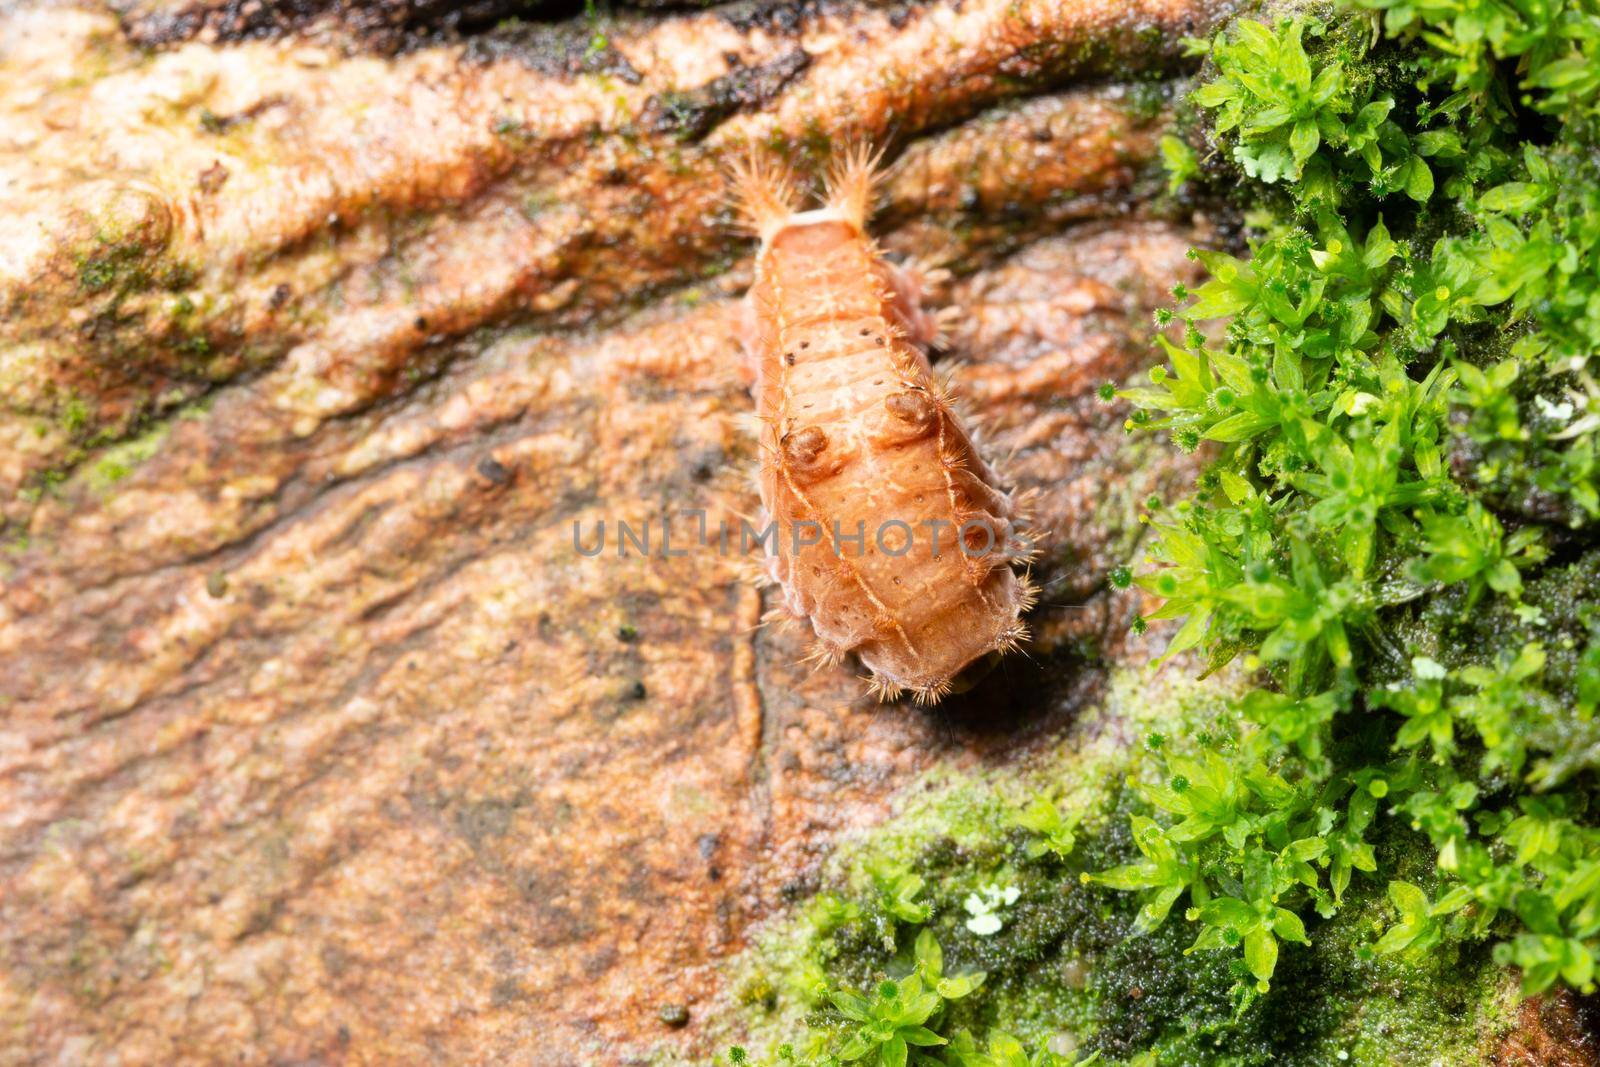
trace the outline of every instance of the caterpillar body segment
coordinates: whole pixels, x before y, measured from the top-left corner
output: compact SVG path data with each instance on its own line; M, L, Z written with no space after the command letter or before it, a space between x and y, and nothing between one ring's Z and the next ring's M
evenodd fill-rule
M929 365L924 349L938 337L940 322L921 308L919 279L887 263L865 230L877 157L860 149L846 153L830 177L824 207L795 211L794 182L771 164L748 163L735 174L740 202L761 243L746 308L745 343L755 363L755 394L761 441L760 496L776 530L776 544L768 543L768 573L782 588L787 612L809 620L817 635L817 661L828 664L851 652L871 671L871 689L885 700L909 691L920 703L940 700L967 666L1013 648L1027 636L1018 616L1031 595L1029 584L1013 572L1015 506L977 450Z

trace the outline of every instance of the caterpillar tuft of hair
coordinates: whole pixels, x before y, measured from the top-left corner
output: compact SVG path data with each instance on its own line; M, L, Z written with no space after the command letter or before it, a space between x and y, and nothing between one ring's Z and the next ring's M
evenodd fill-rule
M886 261L865 229L876 179L877 156L860 146L841 153L828 178L823 207L798 211L797 185L787 168L753 156L733 171L734 187L743 215L761 240L745 310L745 345L756 367L755 399L760 427L760 496L775 533L767 543L767 573L786 594L782 613L810 621L817 637L814 658L830 664L853 652L871 672L871 689L883 701L909 691L919 703L934 703L1028 637L1020 616L1035 598L1032 584L1012 568L1028 554L1019 544L1017 506L979 454L953 409L951 392L935 383L925 350L938 336L937 318L921 308L921 277Z

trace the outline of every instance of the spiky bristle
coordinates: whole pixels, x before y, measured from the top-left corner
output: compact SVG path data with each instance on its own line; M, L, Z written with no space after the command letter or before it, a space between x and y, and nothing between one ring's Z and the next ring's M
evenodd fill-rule
M1023 543L1025 547L1014 549L1008 549L1008 559L1010 563L1030 568L1038 562L1042 552L1041 546L1036 542L1027 538ZM1028 607L1034 606L1030 603Z
M1018 492L1013 495L1013 514L1018 523L1031 525L1043 496L1041 489L1036 486L1031 486Z
M733 161L727 168L734 202L750 229L765 243L795 210L798 198L794 177L787 165L764 154L752 147L744 157Z
M930 347L939 352L948 352L952 346L956 330L965 319L966 315L965 309L952 305L938 309L933 315L934 336L930 342ZM939 271L948 277L949 272L940 267Z
M996 642L996 651L1003 655L1010 654L1021 650L1021 646L1030 638L1030 632L1026 624L1019 621L1000 634Z
M947 267L939 265L934 261L923 256L911 255L901 264L900 269L908 274L916 283L921 293L926 294L932 289L949 283L953 278L953 274Z
M759 558L743 557L734 561L733 568L736 580L741 584L761 589L777 584Z
M813 672L817 670L834 667L843 661L846 654L844 650L819 639L812 646L802 662L810 664Z
M878 165L883 149L873 149L865 140L851 144L835 155L827 177L826 205L863 230L872 205L874 188L879 178Z
M881 675L874 673L866 679L871 695L882 703L888 703L898 699L905 691L905 687Z
M1030 575L1024 575L1019 581L1019 611L1025 612L1036 606L1039 601L1041 594L1040 588Z

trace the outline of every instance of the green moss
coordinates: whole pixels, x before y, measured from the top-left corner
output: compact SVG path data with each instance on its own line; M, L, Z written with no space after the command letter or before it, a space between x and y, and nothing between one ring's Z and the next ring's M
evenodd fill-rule
M851 1027L827 1002L828 990L873 989L884 977L902 974L918 929L932 930L943 949L945 974L986 973L979 990L947 1003L935 1018L941 1035L1013 1033L1030 1049L1099 1051L1108 1062L1152 1064L1476 1064L1483 1033L1497 1027L1509 989L1486 950L1469 948L1424 968L1350 947L1370 943L1388 919L1381 884L1369 881L1352 888L1351 905L1318 929L1311 948L1286 951L1271 993L1240 1007L1236 994L1241 968L1226 950L1184 954L1193 935L1174 922L1140 935L1132 902L1083 884L1078 876L1137 858L1126 816L1142 803L1124 782L1156 780L1162 771L1151 752L1207 728L1225 709L1233 683L1175 684L1128 672L1118 677L1103 708L1084 717L1057 751L1028 769L971 772L935 771L905 791L903 805L887 823L844 841L828 863L823 890L759 934L755 947L734 965L724 1039L751 1048L756 1063L785 1042L802 1051L842 1040ZM1064 858L1017 824L1021 804L1045 789L1065 819L1078 820L1077 847ZM916 871L926 924L896 920L883 908L873 871ZM1432 863L1423 838L1398 831L1379 845L1397 869L1424 878ZM1001 921L998 930L977 922L967 899L995 885L1012 887L1011 900L989 910ZM1146 741L1131 748L1118 739L1132 736Z
M161 249L152 247L145 235L120 236L116 231L101 230L89 246L78 253L76 259L79 284L89 293L111 292L119 297L156 288L175 291L192 285L199 273L193 264L165 257Z
M135 438L107 450L98 458L88 472L88 484L94 491L103 492L108 490L131 473L133 469L155 454L170 430L170 424L161 423Z
M1255 991L1270 989L1282 946L1307 939L1306 915L1338 916L1353 871L1372 871L1385 881L1396 915L1373 949L1420 965L1494 936L1496 958L1519 967L1529 993L1559 982L1591 991L1600 943L1600 852L1590 723L1600 700L1600 636L1588 618L1594 583L1571 568L1548 574L1553 551L1586 552L1585 541L1540 523L1580 529L1600 508L1596 458L1600 406L1591 365L1600 335L1600 201L1593 164L1600 85L1600 11L1586 1L1522 12L1500 3L1403 5L1362 0L1354 6L1389 9L1380 38L1362 18L1239 20L1205 46L1214 66L1191 98L1257 200L1249 260L1198 250L1211 278L1165 315L1187 325L1145 387L1122 391L1138 408L1129 428L1162 430L1185 452L1209 440L1217 452L1193 494L1157 518L1152 570L1135 580L1164 603L1154 617L1184 620L1167 651L1200 650L1214 667L1245 654L1262 683L1210 739L1168 761L1167 780L1142 789L1155 817L1135 822L1142 858L1094 876L1109 887L1139 892L1153 924L1183 901L1202 948L1235 950ZM1420 835L1436 862L1411 878L1373 848L1396 824ZM1182 174L1196 172L1191 154L1171 152Z
M69 394L62 404L59 419L60 426L68 435L76 437L85 429L90 420L90 409L83 399L75 394Z
M866 986L891 957L883 938L895 928L871 898L871 870L914 869L930 876L925 891L932 906L930 925L944 938L961 926L964 896L994 876L1026 838L1015 822L1016 812L1029 796L1053 782L1069 783L1055 793L1058 807L1095 826L1103 824L1108 789L1125 769L1128 756L1116 738L1124 729L1135 730L1171 713L1174 705L1208 705L1215 695L1168 693L1166 701L1148 702L1137 679L1119 678L1105 707L1084 715L1070 740L1038 766L1019 771L934 771L906 791L899 811L884 824L840 842L822 877L829 890L814 896L797 887L804 900L790 919L774 924L758 937L757 947L732 967L732 986L755 1011L742 1020L751 1044L773 1044L794 1036L806 1012L816 1004L815 988L824 978ZM1039 924L1028 921L1008 926L982 946L986 958L1027 955L1022 943ZM842 923L836 903L848 898L868 901L859 917ZM980 949L975 937L949 954L956 959ZM1033 908L1036 893L1019 902L1024 913ZM1087 899L1068 878L1069 897ZM1034 888L1031 873L1024 880L1030 893Z

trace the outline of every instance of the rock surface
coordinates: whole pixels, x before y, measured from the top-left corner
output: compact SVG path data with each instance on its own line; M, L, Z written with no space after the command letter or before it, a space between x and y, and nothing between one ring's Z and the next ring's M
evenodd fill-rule
M1496 1067L1592 1067L1600 1062L1600 1041L1596 1040L1596 1013L1598 1008L1594 996L1582 997L1563 991L1539 999L1523 1002L1518 1011L1515 1029L1500 1044L1489 1061Z

